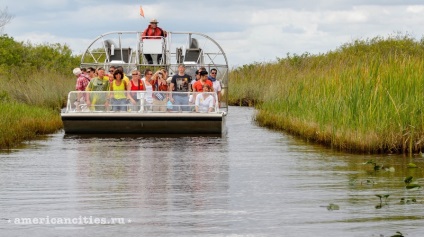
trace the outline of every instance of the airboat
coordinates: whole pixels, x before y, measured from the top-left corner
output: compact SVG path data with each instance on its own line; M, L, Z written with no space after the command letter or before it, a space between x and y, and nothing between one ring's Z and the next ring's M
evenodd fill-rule
M228 76L229 70L227 58L221 46L212 38L202 33L186 32L168 32L168 36L157 39L141 38L142 32L110 32L99 36L88 46L81 58L81 67L103 68L107 70L112 66L122 66L126 75L131 79L131 71L137 69L142 73L147 67L153 71L164 67L171 76L178 73L178 65L185 64L187 74L195 78L195 71L200 67L205 67L208 72L213 68L217 70L217 79L221 84L221 97L219 103L216 92L211 93L215 101L213 110L205 112L194 112L193 99L186 105L181 106L188 108L183 110L171 106L167 103L167 108L160 110L153 110L144 98L148 98L147 91L137 91L137 98L141 98L136 106L129 105L125 111L114 112L107 106L102 105L98 107L84 103L84 98L88 96L100 100L107 97L110 92L90 91L72 91L68 93L67 105L61 113L65 134L121 134L125 133L138 134L222 134L225 130L225 122L228 111ZM187 96L192 98L197 95L192 92L184 92ZM146 55L151 55L154 60L153 64L147 60ZM169 93L175 94L176 92L164 92L165 97Z

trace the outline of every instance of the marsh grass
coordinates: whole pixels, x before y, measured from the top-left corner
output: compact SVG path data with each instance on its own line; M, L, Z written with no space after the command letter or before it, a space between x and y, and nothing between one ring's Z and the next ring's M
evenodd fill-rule
M73 77L69 75L61 75L42 70L38 71L26 71L20 67L15 69L10 69L9 73L0 75L0 82L2 86L0 90L0 109L1 113L0 120L0 149L9 149L16 146L25 140L32 139L41 134L51 133L61 129L63 125L60 118L60 110L65 104L67 93L73 89L75 85L75 81Z
M335 51L320 55L312 55L308 54L289 56L274 63L245 65L230 72L230 103L235 104L254 104L258 109L256 120L260 125L285 130L311 140L345 151L374 153L385 152L408 153L421 151L424 143L423 111L424 69L424 43L415 41L407 36L395 36L384 39L379 37L368 40L356 41L342 46Z
M61 128L63 126L59 114L54 110L46 108L41 108L19 103L8 103L0 102L0 109L3 115L0 121L0 144L1 149L9 149L19 145L22 141L32 139L41 134L46 134L54 132Z

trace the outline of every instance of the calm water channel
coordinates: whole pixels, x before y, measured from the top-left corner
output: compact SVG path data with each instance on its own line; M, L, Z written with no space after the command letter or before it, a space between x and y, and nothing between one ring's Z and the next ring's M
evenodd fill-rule
M390 236L399 231L406 236L424 236L424 202L423 189L411 190L405 188L404 177L413 176L413 180L424 186L423 172L424 157L349 155L312 145L288 135L258 127L252 121L254 110L247 108L230 107L227 123L227 134L222 137L102 137L67 136L62 133L53 134L42 140L33 141L24 148L0 154L0 236L29 236L34 237L57 236L338 236ZM369 159L389 169L374 172L373 165L363 165ZM329 204L336 204L340 210L328 210ZM412 160L419 168L405 168ZM391 195L381 202L375 195ZM401 204L401 198L405 198L408 204Z

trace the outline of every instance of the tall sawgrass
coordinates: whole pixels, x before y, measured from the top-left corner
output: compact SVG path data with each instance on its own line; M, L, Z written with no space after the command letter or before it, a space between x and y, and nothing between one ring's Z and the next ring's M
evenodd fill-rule
M424 138L423 108L424 70L424 40L418 42L407 36L395 36L386 38L379 37L367 40L359 40L344 45L333 52L319 55L308 54L288 56L273 63L263 64L259 63L248 65L232 70L230 77L230 101L234 104L243 104L247 101L252 104L256 104L258 111L256 118L259 124L278 129L282 129L340 150L375 153L380 152L417 152L423 150Z
M68 92L75 89L76 78L72 76L71 69L70 69L68 74L61 74L45 69L37 70L39 71L28 70L24 68L13 68L9 74L0 76L0 82L2 86L0 89L0 101L11 101L44 108L47 108L58 111L64 106Z
M69 75L62 75L42 70L27 72L21 68L14 71L8 76L0 76L0 84L3 85L0 91L0 149L9 149L16 146L25 140L35 138L37 135L55 132L63 127L60 116L60 111L66 101L67 93L73 89L75 85L75 81L73 77Z
M5 149L9 149L18 146L22 141L35 138L38 135L51 133L56 131L63 126L60 117L57 112L51 109L41 108L19 103L12 102L8 103L0 102L0 111L2 111L2 115L0 121L0 144L0 148Z
M66 45L52 44L33 45L29 43L18 42L6 35L1 35L0 40L0 149L11 148L19 144L24 140L31 139L40 134L51 133L63 127L60 117L60 109L64 106L67 93L75 88L75 77L72 76L72 70L79 62L78 57L71 55L71 51Z

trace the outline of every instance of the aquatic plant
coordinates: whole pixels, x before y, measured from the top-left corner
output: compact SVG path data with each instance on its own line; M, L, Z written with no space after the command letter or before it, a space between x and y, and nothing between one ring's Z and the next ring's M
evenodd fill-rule
M338 210L340 209L339 205L331 203L330 204L326 206L322 206L322 207L326 207L327 209L327 210L331 211Z
M401 232L397 231L396 234L391 236L392 237L404 237L404 236Z
M412 182L413 177L411 176L408 177L404 179L405 184L408 184Z
M380 209L385 205L388 205L387 202L388 197L391 195L388 194L384 194L386 195L374 195L378 197L379 197L380 203L375 206L376 209ZM382 200L384 198L384 205Z
M421 188L421 185L417 184L418 183L411 181L414 179L412 178L414 177L410 176L406 178L405 177L404 181L406 185L406 189L410 189Z
M370 160L364 163L365 164L369 164L373 165L374 172L375 171L376 171L380 170L381 166L380 165L376 165L378 164L374 161Z
M408 204L417 203L417 202L416 198L412 198L410 199L402 197L400 201L400 204Z

